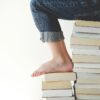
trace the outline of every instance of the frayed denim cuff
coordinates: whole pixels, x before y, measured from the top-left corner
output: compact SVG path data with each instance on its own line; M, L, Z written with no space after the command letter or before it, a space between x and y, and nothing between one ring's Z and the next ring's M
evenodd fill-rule
M63 32L39 32L41 33L40 36L40 40L43 42L47 42L58 41L66 39L65 38L63 34Z

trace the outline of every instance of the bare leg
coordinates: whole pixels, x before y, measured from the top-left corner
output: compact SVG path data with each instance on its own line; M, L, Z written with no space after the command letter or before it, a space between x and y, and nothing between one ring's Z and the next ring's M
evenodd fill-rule
M32 77L39 76L47 73L62 72L72 72L73 70L73 64L71 59L68 53L65 45L64 40L59 40L61 41L49 42L48 43L48 44L51 50L53 56L51 60L41 65L39 69L37 69L34 73L33 71Z

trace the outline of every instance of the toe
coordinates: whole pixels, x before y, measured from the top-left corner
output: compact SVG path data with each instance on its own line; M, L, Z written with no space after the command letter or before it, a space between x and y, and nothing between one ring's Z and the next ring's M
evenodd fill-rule
M34 77L36 76L37 72L36 70L35 72L33 72L31 76Z
M37 71L36 76L39 76L40 74L40 72L38 72Z
M40 74L41 75L45 74L45 71L41 71Z

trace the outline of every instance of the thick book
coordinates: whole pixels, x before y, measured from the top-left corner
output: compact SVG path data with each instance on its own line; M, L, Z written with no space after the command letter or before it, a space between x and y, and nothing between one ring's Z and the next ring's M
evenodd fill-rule
M74 63L74 67L77 68L94 68L95 69L100 68L100 63Z
M95 50L99 50L100 48L99 46L89 45L82 45L74 44L76 45L71 44L70 47L72 49L84 49Z
M57 97L59 98L55 97L57 98L43 98L43 100L75 100L75 97Z
M91 35L94 34L98 34L96 33L100 34L100 27L86 27L78 26L74 26L73 31L76 32L89 33L91 33Z
M93 95L100 95L100 85L80 85L76 84L75 86L76 90L76 94L80 94Z
M64 89L72 89L72 86L71 81L52 81L48 82L44 81L42 83L42 90L52 90L57 89L55 90Z
M100 34L95 33L95 34L88 33L76 32L73 31L72 35L70 36L73 36L85 38L89 38L92 39L90 38L100 39Z
M43 90L42 92L42 96L43 98L54 97L60 97L73 96L73 92L72 89L68 89L64 90Z
M85 72L77 72L77 84L100 84L100 73L87 73L87 71Z
M73 62L76 63L100 63L100 56L96 56L92 55L93 56L89 55L82 55L74 54L73 56L72 54Z
M99 69L91 68L74 68L74 72L81 72L94 73L100 73L100 67Z
M100 39L90 38L92 39L88 38L84 38L80 37L72 36L70 42L71 45L87 45L100 46Z
M100 56L100 50L94 50L90 49L92 50L87 49L83 48L85 49L74 49L76 48L72 49L72 54L87 55L91 55Z
M82 26L85 27L83 26L88 27L100 27L100 21L86 21L80 20L76 20L75 23L76 26Z
M61 72L57 73L50 73L43 75L42 80L45 81L69 81L67 80L72 81L76 80L76 73L72 72Z
M86 95L82 94L77 94L76 96L78 100L100 100L100 95L90 95L84 94Z

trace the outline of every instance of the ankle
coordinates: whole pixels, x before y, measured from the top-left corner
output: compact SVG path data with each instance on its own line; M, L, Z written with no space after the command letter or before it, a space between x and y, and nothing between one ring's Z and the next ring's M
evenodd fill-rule
M56 56L58 57L53 57L53 59L55 62L62 63L70 63L71 62L69 58L62 57L60 56Z

